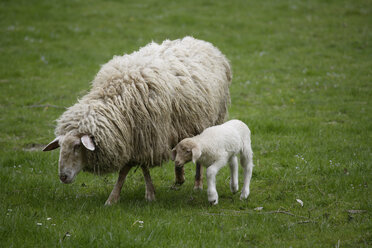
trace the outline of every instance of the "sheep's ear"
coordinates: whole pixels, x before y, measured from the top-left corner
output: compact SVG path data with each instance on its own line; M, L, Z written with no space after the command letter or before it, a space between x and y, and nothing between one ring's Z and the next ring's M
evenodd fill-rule
M200 148L196 146L196 148L195 146L192 150L192 161L195 165L196 163L196 161L200 158L201 154L201 152Z
M59 147L59 144L60 136L57 137L44 148L43 151L50 151L55 149Z
M95 150L95 146L91 137L87 135L85 135L81 137L81 141L85 148L86 148L91 151L94 151Z
M171 152L171 160L174 161L176 157L177 151L176 153L176 148L173 148Z

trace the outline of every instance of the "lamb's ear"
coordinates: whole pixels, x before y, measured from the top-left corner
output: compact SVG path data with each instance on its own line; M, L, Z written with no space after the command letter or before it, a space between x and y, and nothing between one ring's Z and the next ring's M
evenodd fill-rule
M192 150L192 161L195 165L196 163L196 161L200 158L201 154L201 151L199 147L197 146L195 146Z
M55 149L59 147L59 144L60 136L57 137L44 148L43 151L50 151Z
M176 148L173 148L171 152L171 160L174 161L176 157L177 151L176 153Z
M91 151L94 151L95 150L95 146L93 141L91 137L89 135L85 135L81 137L81 141L85 148L86 148Z

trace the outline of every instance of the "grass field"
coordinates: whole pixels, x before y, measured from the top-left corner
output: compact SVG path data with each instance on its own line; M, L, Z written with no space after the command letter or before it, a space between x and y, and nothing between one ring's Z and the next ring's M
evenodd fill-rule
M2 0L0 7L0 247L272 247L372 247L371 195L372 171L372 0L340 1L265 0L261 1L98 1L12 1ZM220 197L218 206L210 206L205 192L192 192L194 167L191 163L186 166L186 182L178 191L169 189L174 180L173 165L168 163L151 171L157 194L157 202L147 203L144 198L145 188L142 173L131 171L125 184L118 204L108 208L103 205L115 182L116 175L100 177L85 173L79 174L74 185L60 184L57 173L58 152L44 153L38 149L53 139L55 119L89 90L91 81L101 66L115 55L132 52L152 41L180 38L187 35L209 41L216 45L231 61L234 74L231 95L230 118L242 119L251 129L255 165L249 198L245 201L239 201L239 194L231 195L229 188L229 168L224 168L217 176L217 187ZM303 200L302 207L295 199ZM242 184L240 169L240 189Z

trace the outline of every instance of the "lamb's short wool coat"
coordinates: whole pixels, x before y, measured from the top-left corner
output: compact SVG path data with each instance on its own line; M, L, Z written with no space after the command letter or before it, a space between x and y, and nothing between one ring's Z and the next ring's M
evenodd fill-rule
M223 124L207 128L201 134L191 138L187 138L181 141L172 151L172 157L175 162L176 166L182 166L191 160L195 163L200 162L203 166L207 166L208 200L213 204L218 204L218 195L216 189L216 173L229 162L231 173L230 188L233 193L238 192L238 168L237 155L240 155L241 164L244 170L244 183L240 198L245 200L249 194L249 189L253 166L253 154L251 146L251 133L247 125L241 121L237 120L232 120Z

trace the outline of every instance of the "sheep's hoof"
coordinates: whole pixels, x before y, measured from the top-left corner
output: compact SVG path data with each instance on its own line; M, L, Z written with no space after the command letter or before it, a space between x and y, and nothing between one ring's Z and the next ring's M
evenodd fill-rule
M146 201L151 202L157 200L155 198L155 194L153 193L146 193L145 196Z
M177 191L181 189L180 188L179 186L181 185L177 185L175 182L171 187L170 185L170 189L173 190Z
M145 198L147 202L152 202L156 201L155 196L154 198L150 198L146 197Z
M185 179L176 179L175 183L174 184L178 186L181 186L185 181Z
M110 195L108 199L106 200L105 205L106 206L110 206L116 204L119 200L120 196L116 196Z
M195 185L193 189L195 191L202 191L203 189L203 185Z

